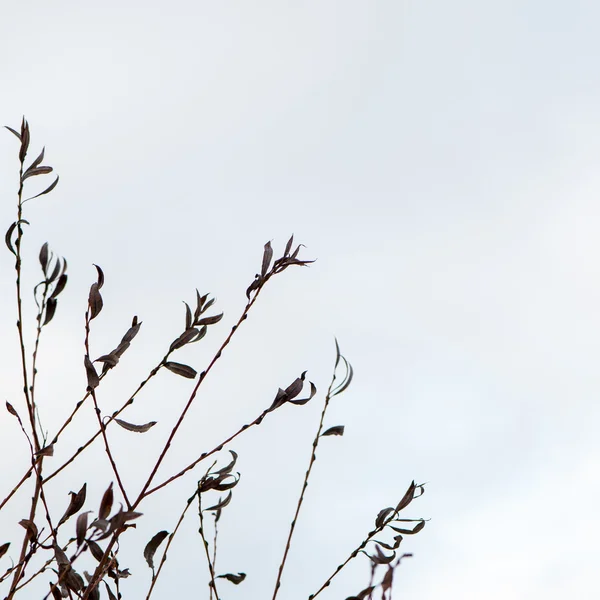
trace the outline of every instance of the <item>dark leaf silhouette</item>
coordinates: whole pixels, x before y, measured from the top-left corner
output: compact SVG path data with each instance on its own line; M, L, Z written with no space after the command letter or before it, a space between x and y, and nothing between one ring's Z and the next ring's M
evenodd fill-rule
M87 530L88 524L88 518L89 510L79 515L76 522L76 535L77 545L80 546L83 544Z
M339 426L334 426L328 429L320 435L322 436L322 437L334 435L338 436L342 436L344 434L345 426L341 425L337 425Z
M65 513L58 524L62 524L72 516L81 510L85 502L86 497L87 485L85 482L81 488L78 493L70 492L71 498L70 503Z
M261 270L261 277L265 277L269 269L273 255L273 250L270 241L265 244Z
M84 356L84 364L86 369L88 385L88 388L92 390L96 388L99 384L99 378L97 373L88 355Z
M0 546L0 557L1 559L8 550L10 546L10 542L8 542L1 545Z
M163 541L168 535L168 531L163 530L154 535L148 543L145 548L143 554L149 567L154 570L154 564L153 559L156 552L158 548Z
M50 193L57 185L59 181L59 176L57 176L53 183L49 185L46 189L39 193L31 197L27 198L24 202L34 199L46 194Z
M127 430L139 433L143 433L148 431L158 422L152 421L148 423L141 425L137 425L124 421L120 419L115 419L116 422L122 427Z
M98 519L102 520L107 519L112 509L113 501L114 497L113 490L113 484L111 483L105 492L101 501L100 507L98 513Z
M163 364L167 369L176 374L190 379L194 379L197 374L196 370L189 366L180 363L168 361Z
M103 302L102 297L100 293L98 283L91 284L88 301L90 312L90 320L95 318L99 314L103 307Z
M241 573L234 574L230 573L219 575L218 574L217 578L223 578L231 582L236 585L239 585L246 578L246 574L239 572Z
M47 325L53 318L55 314L57 305L57 300L53 297L49 297L46 302L45 318L44 319L43 326Z

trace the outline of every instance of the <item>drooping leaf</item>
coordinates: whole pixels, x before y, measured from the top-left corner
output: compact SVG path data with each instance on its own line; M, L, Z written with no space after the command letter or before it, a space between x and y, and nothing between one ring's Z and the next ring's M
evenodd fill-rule
M315 395L317 391L317 389L313 382L309 382L310 384L310 392L308 397L300 399L290 400L291 403L297 405L303 405L310 401Z
M137 425L115 418L115 421L122 427L127 430L139 433L143 433L148 431L158 422L152 421L142 425Z
M153 559L156 552L158 548L163 541L168 535L168 531L163 530L154 535L148 543L145 548L143 554L149 567L154 570L154 564Z
M419 520L417 524L413 529L409 529L401 528L391 525L389 527L398 533L407 535L411 535L415 534L419 532L424 528L425 524L425 520Z
M66 285L68 278L67 274L66 273L62 273L59 278L57 283L51 295L51 298L55 299L64 289Z
M222 499L221 499L214 505L203 510L207 511L220 510L229 504L232 498L232 492L230 491L226 497Z
M104 555L104 551L97 542L88 539L87 543L89 548L92 555L98 562L102 561Z
M164 363L164 365L167 369L176 374L190 379L194 379L197 374L196 370L189 366L175 362L169 361Z
M59 176L57 176L53 183L49 185L46 189L39 193L31 197L27 198L24 202L37 198L41 196L49 193L55 188L59 181Z
M57 302L56 298L51 296L52 297L47 298L46 303L45 317L42 326L48 325L53 318L56 312Z
M93 283L90 288L89 296L88 301L90 312L90 320L95 318L100 312L102 310L103 304L102 296L101 296L98 283Z
M88 524L88 515L90 511L85 511L78 516L76 523L76 538L78 547L82 545L84 541L87 530Z
M217 578L223 578L231 582L236 585L239 585L246 578L246 574L242 572L235 574L230 573L219 575L218 574Z
M27 538L30 540L35 540L38 535L38 528L32 520L26 519L19 520L19 524L27 530Z
M5 242L9 250L17 257L17 253L13 246L12 241L12 236L16 228L22 224L30 225L28 221L24 219L15 222L11 224L7 231L5 235Z
M107 519L112 509L113 501L114 497L113 490L113 486L112 481L109 486L105 492L101 501L100 507L98 513L98 519L102 520Z
M88 355L84 356L84 363L86 371L88 384L88 389L94 390L99 384L99 377Z
M335 426L331 427L321 434L321 437L336 435L337 436L341 436L344 434L345 426L341 425L337 425L339 426Z

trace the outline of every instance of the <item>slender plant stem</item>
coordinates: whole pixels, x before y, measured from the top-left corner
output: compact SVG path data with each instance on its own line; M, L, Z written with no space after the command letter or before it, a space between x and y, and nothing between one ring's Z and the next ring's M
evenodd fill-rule
M278 573L273 593L272 599L275 600L280 588L282 575L286 562L288 556L300 511L302 506L310 475L316 459L316 453L324 423L325 416L331 397L331 393L336 377L335 372L336 370L334 366L334 372L327 392L316 435L313 441L310 459L293 519L292 520L282 559L278 569Z
M227 347L236 331L247 317L249 312L254 304L260 293L262 285L256 292L252 298L246 305L242 314L218 350L205 370L201 373L195 386L187 402L169 436L163 448L134 505L137 506L142 499L147 495L147 491L156 475L158 470L168 451L175 436L194 400L203 381L221 356L223 351ZM158 487L149 492L156 491Z
M210 575L210 581L209 585L210 589L210 600L213 600L213 590L214 592L215 600L219 600L219 597L216 585L214 565L211 559L208 542L204 533L204 521L201 500L202 494L198 492L198 507L200 524L199 533L200 533L206 556Z

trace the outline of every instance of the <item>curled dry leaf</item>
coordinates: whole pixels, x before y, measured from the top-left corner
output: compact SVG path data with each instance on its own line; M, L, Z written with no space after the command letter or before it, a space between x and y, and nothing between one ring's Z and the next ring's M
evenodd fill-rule
M150 430L158 422L152 421L142 425L137 425L115 418L115 420L120 426L129 431L140 433L144 433Z
M168 531L163 530L154 535L148 543L145 548L143 554L149 567L154 570L154 564L153 559L156 552L158 548L163 541L168 535Z
M164 365L167 369L176 374L190 379L194 379L197 374L196 370L189 366L175 362L169 361L164 363Z
M218 574L217 578L223 578L227 580L236 585L239 585L246 578L246 574L242 572L235 574L230 573L219 575Z
M375 524L377 528L383 527L388 516L389 517L392 513L396 512L395 511L393 507L390 507L383 509L378 513Z
M84 483L81 489L77 493L69 492L71 496L70 503L65 513L58 524L62 524L72 516L81 510L85 502L86 496L87 485L88 484Z
M35 540L38 535L38 528L32 520L27 519L23 519L18 523L27 530L27 538L30 540Z
M413 480L405 494L396 507L396 511L399 512L409 505L414 498L417 487L414 480Z
M321 437L336 435L337 436L341 436L344 434L345 426L341 425L337 425L339 426L335 426L331 427L321 434Z

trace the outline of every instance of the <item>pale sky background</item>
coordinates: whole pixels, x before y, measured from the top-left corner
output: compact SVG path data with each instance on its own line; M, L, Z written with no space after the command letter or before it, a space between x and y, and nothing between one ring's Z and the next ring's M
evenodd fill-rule
M362 540L380 509L396 503L412 479L428 483L425 496L406 509L407 516L432 518L424 530L401 548L415 554L399 570L394 595L422 600L590 599L598 597L600 470L600 335L599 196L600 188L600 3L588 1L383 1L57 2L3 2L0 9L0 112L2 123L16 127L25 113L32 128L32 159L41 146L62 180L53 194L27 204L26 284L38 282L37 252L44 241L68 260L70 281L42 341L39 400L45 425L52 433L84 391L83 316L95 262L106 271L105 308L92 331L93 355L115 347L136 313L144 323L138 338L98 394L107 412L122 403L185 324L182 300L193 301L195 288L216 295L226 318L200 343L174 357L201 370L239 315L267 239L280 252L291 232L317 262L308 269L290 269L272 281L205 385L166 466L176 469L269 406L276 391L306 369L321 393L306 407L286 406L234 444L242 479L222 517L218 572L247 572L243 585L220 584L223 599L270 598L334 359L334 334L357 373L352 387L332 403L327 425L345 424L344 438L324 438L279 599L305 599ZM138 487L193 384L165 371L123 417L134 422L159 421L145 436L114 429L109 434L133 489ZM149 501L137 530L124 536L120 562L135 574L122 584L125 599L144 598L151 575L141 551L154 532L172 528L201 470ZM173 546L155 598L203 597L207 574L193 512ZM19 393L12 256L0 252L0 375L2 397L23 411ZM58 512L68 504L67 492L89 482L87 509L95 509L112 475L99 445L49 491ZM0 137L0 220L4 232L15 218L17 141L7 132ZM0 414L3 491L16 482L27 462L26 445L9 414ZM369 561L360 556L321 598L345 598L366 586ZM11 524L26 516L27 490L0 515L1 544L17 530ZM88 408L77 422L75 433L57 446L56 464L84 439L94 415Z

